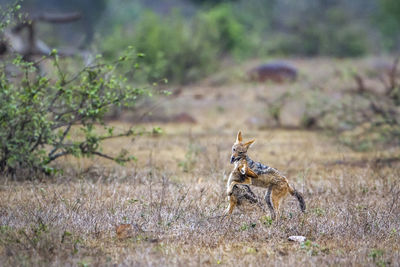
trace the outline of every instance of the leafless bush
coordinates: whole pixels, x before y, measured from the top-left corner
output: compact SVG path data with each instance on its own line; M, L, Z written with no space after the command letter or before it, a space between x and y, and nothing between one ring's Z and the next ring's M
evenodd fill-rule
M386 146L398 146L400 142L400 88L398 66L400 57L397 57L388 71L376 76L351 68L338 70L338 75L353 79L353 85L339 85L335 83L333 88L326 88L323 83L315 85L309 84L310 88L306 89L302 86L283 94L278 98L267 101L269 115L277 126L286 126L282 121L282 110L289 105L296 103L302 107L295 116L300 117L296 126L300 128L313 129L322 129L326 130L339 138L339 140L357 150L367 150L377 145Z

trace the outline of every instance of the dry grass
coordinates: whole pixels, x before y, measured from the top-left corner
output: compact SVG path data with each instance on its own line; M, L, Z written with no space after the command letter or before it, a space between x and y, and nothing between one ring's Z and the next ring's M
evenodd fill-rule
M158 136L143 136L134 140L126 139L114 140L105 145L104 151L124 147L138 157L138 161L121 168L103 160L67 159L57 163L67 169L65 173L51 180L20 182L3 179L0 188L0 262L2 266L30 265L162 265L298 265L400 265L400 167L399 163L375 164L374 159L387 157L399 152L396 147L390 150L357 153L337 144L320 133L295 130L263 130L244 123L249 116L257 116L263 112L258 101L253 106L251 100L261 92L262 88L244 88L252 85L211 88L195 87L164 106L164 111L171 113L189 108L200 123L192 126L166 124L162 126L166 134ZM257 208L237 210L230 220L220 217L227 205L225 190L226 177L232 167L228 163L231 146L238 128L243 130L245 139L255 137L257 141L249 152L251 157L281 170L304 196L307 204L307 213L301 214L295 199L289 197L283 206L283 217L277 222L271 222L269 214ZM132 237L119 240L115 233L115 226L126 223L133 224ZM286 241L289 235L304 235L309 240L302 244ZM198 90L205 95L204 100L190 98ZM240 106L243 101L239 97L244 94L248 104ZM265 190L253 188L260 197ZM120 123L116 127L127 127Z

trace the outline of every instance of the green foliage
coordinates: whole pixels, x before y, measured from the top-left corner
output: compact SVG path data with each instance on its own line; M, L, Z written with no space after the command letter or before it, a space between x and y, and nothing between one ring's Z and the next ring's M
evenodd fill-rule
M350 23L353 19L352 15L342 8L336 7L331 7L324 10L316 9L309 9L306 20L299 12L298 17L294 17L291 21L288 26L294 30L289 34L278 34L278 40L274 41L275 47L271 45L271 49L285 54L299 54L311 56L318 55L325 55L343 57L360 56L366 53L367 49L366 35L362 27L355 23ZM321 20L321 13L323 13L324 20Z
M189 0L191 1L198 4L209 5L213 5L222 3L227 2L233 2L238 0Z
M396 0L380 0L380 4L383 11L387 15L391 17L399 23L400 23L400 2Z
M137 22L133 30L118 26L109 37L102 42L101 47L107 58L113 58L118 51L130 45L144 54L143 62L141 66L144 76L138 77L151 82L166 78L174 83L188 83L198 80L216 69L222 56L231 53L239 56L244 47L243 38L244 30L241 24L236 20L232 9L229 5L221 4L209 10L200 12L190 21L182 16L176 9L172 14L164 17L150 11L145 12Z
M177 12L165 18L163 18L153 12L147 11L138 22L134 31L128 31L122 28L118 28L113 34L104 41L102 48L108 58L114 54L119 50L129 45L133 45L137 51L143 52L143 61L140 67L142 71L142 75L136 77L141 81L148 81L153 82L161 79L166 78L174 83L188 83L197 79L215 70L217 53L210 43L206 42L197 32L193 32L192 28L185 21Z
M320 246L316 243L311 242L310 240L306 240L300 244L300 248L305 251L311 256L317 256L319 254L320 250Z
M265 225L266 227L270 227L273 223L273 221L271 217L269 216L264 215L264 217L263 215L260 219L261 223Z
M35 63L23 61L18 55L11 63L3 63L0 80L0 171L15 174L17 170L53 172L48 164L58 158L68 155L79 157L83 156L87 157L96 156L104 157L122 164L132 158L124 151L112 156L102 153L101 144L106 139L136 134L132 129L122 132L116 133L113 127L106 124L104 120L105 114L114 106L133 106L140 97L148 94L147 90L130 86L125 78L115 72L117 66L137 61L138 56L129 50L117 60L109 64L104 63L100 56L92 65L84 67L77 71L69 71L62 67L57 51L53 50L50 56L41 60L52 61L55 72L47 74L39 74ZM20 72L15 77L8 75L6 70L12 67ZM77 137L72 138L71 132L75 132Z
M14 22L14 18L21 8L20 2L21 1L17 0L12 4L6 5L0 5L0 32L2 32L6 27L10 26ZM22 19L22 14L18 13L18 19ZM4 41L2 40L4 36L1 33L0 37L0 41Z
M382 35L382 41L385 48L389 50L395 50L398 46L400 42L399 36L400 32L400 5L399 1L393 0L379 0L379 8L380 6L379 12L374 18L374 22L378 25L381 31Z
M384 260L383 259L384 254L384 250L378 249L372 249L368 255L368 257L372 258L372 259L376 264L378 266L386 266L386 264Z
M240 230L242 231L246 231L252 229L254 229L257 225L256 223L252 223L248 224L249 223L244 223L240 226Z
M215 46L219 48L220 52L230 53L231 52L238 52L243 46L244 27L238 22L231 5L225 4L221 4L208 11L200 13L197 24L202 37L206 40L210 42Z

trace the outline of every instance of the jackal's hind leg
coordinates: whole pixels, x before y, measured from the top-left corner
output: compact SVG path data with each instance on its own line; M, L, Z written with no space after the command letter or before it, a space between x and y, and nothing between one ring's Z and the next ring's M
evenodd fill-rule
M272 186L270 186L267 191L265 195L265 200L269 209L271 214L271 217L274 221L276 218L276 216L273 204L272 203L271 196L272 190Z
M280 188L273 188L272 190L271 197L272 203L275 210L277 220L278 219L280 218L280 211L279 206L280 208L281 201L283 198L285 194L281 190Z

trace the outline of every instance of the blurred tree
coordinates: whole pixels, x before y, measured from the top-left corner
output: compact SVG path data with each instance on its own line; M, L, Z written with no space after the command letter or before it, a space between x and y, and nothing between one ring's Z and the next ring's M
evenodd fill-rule
M364 9L350 8L348 1L340 0L299 0L295 2L288 0L276 1L272 19L271 37L272 41L272 52L278 52L286 54L298 54L312 56L319 55L342 56L357 56L361 55L367 51L366 30L368 23L361 14L365 11ZM273 34L278 35L278 38L274 38ZM365 6L369 6L366 2Z
M396 0L380 0L383 11L388 15L391 16L400 23L400 1Z
M86 1L78 0L50 0L62 10L69 11L78 11L82 13L82 21L81 23L84 28L86 33L86 37L84 43L86 45L92 42L96 24L100 18L106 7L106 0L84 0Z
M80 12L82 15L82 19L76 22L71 26L68 27L73 29L68 32L68 28L64 29L67 33L70 35L74 33L83 33L86 35L81 45L88 45L92 41L95 30L95 26L107 6L107 1L105 0L31 0L24 0L21 4L23 12L25 12L34 15L40 14L44 12L52 13L75 12ZM0 0L1 5L14 3L16 0Z
M242 25L238 21L234 13L231 5L225 4L221 4L216 6L208 11L200 14L200 18L197 23L207 32L204 36L212 40L215 45L220 47L222 53L232 52L236 49L241 47L243 41L244 31Z
M197 4L213 5L217 5L225 2L234 2L238 0L188 0Z
M384 44L388 49L393 50L400 47L400 36L399 38L400 30L400 1L396 0L380 0L379 5L380 3L380 13L376 17L376 21L382 31Z

